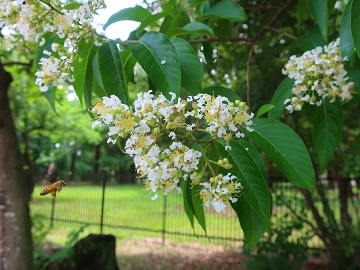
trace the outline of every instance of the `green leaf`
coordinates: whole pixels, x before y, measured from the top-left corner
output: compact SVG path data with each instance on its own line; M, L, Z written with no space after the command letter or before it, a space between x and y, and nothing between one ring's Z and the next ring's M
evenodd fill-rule
M219 96L223 96L227 97L230 101L234 102L236 100L241 100L241 98L235 93L229 89L225 87L219 86L209 86L211 87L207 87L201 90L201 93L205 93L210 95Z
M205 212L204 214L203 202L199 194L202 188L202 186L198 185L193 186L190 179L186 179L188 180L182 181L181 187L182 185L183 194L184 210L187 215L190 222L195 235L196 235L194 228L194 217L195 217L199 224L203 229L206 235L207 235L206 227Z
M244 232L245 238L250 248L254 248L260 238L267 229L270 229L271 207L271 196L267 184L267 178L264 163L260 153L249 143L242 139L230 141L231 150L225 150L226 145L226 141L215 141L215 145L222 157L226 157L233 166L230 171L233 175L237 176L243 187L239 201L233 204L232 205L239 219L242 228Z
M82 3L72 2L68 4L67 4L62 8L68 10L73 10L77 9L82 6L84 5Z
M192 22L187 24L182 28L185 30L189 32L194 33L208 34L212 36L214 35L214 33L212 29L207 25L199 22Z
M294 86L294 80L289 78L290 77L286 77L280 84L276 90L270 102L270 103L274 105L276 107L269 113L269 117L275 119L279 119L284 110L285 106L284 102L287 99L292 95L292 89Z
M148 32L139 39L139 42L133 43L129 43L129 45L132 50L134 56L159 90L168 98L170 98L170 92L174 92L178 98L180 94L181 74L180 65L176 51L171 41L166 38L163 34L155 32Z
M209 35L213 36L214 34L213 30L208 26L202 23L195 22L191 22L183 27L184 28L175 27L166 32L166 37L170 38L176 36L193 34L208 35Z
M170 40L174 46L179 59L181 70L181 86L194 95L198 94L201 89L201 86L204 74L203 67L197 55L192 48L190 44L186 41L182 39L178 38L174 38Z
M337 101L333 103L326 101L325 100L321 106L309 106L309 117L313 125L312 134L313 143L317 154L318 155L320 171L323 172L326 168L328 162L334 153L336 148L340 142L341 136L342 135L343 121L342 107L340 101Z
M233 38L234 36L234 24L232 21L225 19L217 19L216 23L214 27L214 33L216 37L221 38Z
M251 132L244 130L244 133L253 140L258 147L265 153L268 158L274 162L286 178L296 186L307 189L311 191L315 190L315 174L309 154L305 145L297 133L289 127L277 120L264 118L258 118L253 120L253 124L251 128L255 129Z
M46 32L40 39L40 40L44 38L45 39L45 43L41 46L37 45L35 52L33 64L32 69L34 73L39 67L39 63L41 58L49 58L49 55L42 53L46 50L50 52L52 52L52 51L51 47L53 43L57 43L62 44L64 43L64 39L60 39L56 34L50 32Z
M352 2L352 0L350 0L346 5L344 11L341 22L340 29L340 45L341 53L342 57L350 57L354 49L354 44L351 31L351 19L350 14Z
M248 18L243 8L237 3L232 0L225 0L220 2L213 6L208 10L201 16L200 20L204 20L208 18L216 19L220 18L227 19L231 20L235 22L243 22L247 21Z
M48 90L44 92L42 92L48 101L51 107L56 114L55 102L56 100L55 94L55 90L52 84L50 86L49 84Z
M150 25L155 26L153 25L158 26L157 21L160 19L169 15L169 12L163 12L148 16L142 20L140 25L137 30L137 36L140 37L143 31L146 27Z
M99 68L101 76L104 89L108 96L115 95L121 99L122 103L128 104L128 94L126 80L122 61L121 60L119 51L114 41L112 41L103 44L99 49L98 54Z
M134 68L137 62L132 53L131 49L130 48L120 52L120 56L124 67L125 75L126 80L127 78L126 85L129 82L135 83L134 76Z
M161 25L160 30L160 32L166 34L169 30L170 32L173 28L177 27L181 28L187 24L190 23L189 15L184 11L180 10L182 11L174 11L170 13L172 15L166 17Z
M108 20L103 27L104 31L110 25L120 21L128 20L140 22L146 17L152 14L146 9L140 6L134 6L136 7L126 8L121 10L111 16Z
M203 229L206 235L207 235L206 224L205 215L204 211L203 202L199 194L202 188L202 186L196 185L191 187L191 195L193 206L195 211L194 213L197 220L199 224Z
M206 63L209 67L209 68L213 69L217 68L215 66L215 60L213 56L213 50L214 48L211 42L204 42L203 45L203 52L205 57Z
M319 28L316 26L314 27L309 29L305 35L298 38L297 42L296 40L296 45L303 51L308 51L313 49L319 46L323 47L327 43L323 37L321 33Z
M92 80L92 91L96 96L101 98L102 97L106 96L106 91L105 93L104 87L102 83L102 80L99 68L98 58L98 54L96 54L93 59L92 64L92 69L93 73Z
M298 31L302 25L304 15L306 8L308 5L308 0L300 0L298 1L297 10L297 25Z
M194 233L194 235L196 235L194 225L195 210L193 205L191 193L191 187L192 187L190 179L188 179L186 180L181 182L181 186L183 194L183 198L184 208L186 214L189 220Z
M360 1L353 1L351 7L351 29L353 41L358 55L360 58Z
M320 29L322 36L327 43L328 31L328 23L329 19L328 8L328 0L312 0L307 4L309 4L309 8L316 22Z
M92 43L87 43L85 39L83 39L79 42L78 47L78 51L76 56L74 59L74 68L73 75L75 79L74 83L73 81L73 86L78 97L81 103L82 103L84 94L85 87L86 77L88 73L88 68L92 66L88 64L90 63L92 64L93 56L94 58L94 53L93 46L96 46Z
M84 89L84 95L83 93L85 103L87 107L91 106L92 97L93 93L99 93L103 92L103 88L101 88L97 81L96 75L93 70L94 66L94 60L97 56L98 46L92 46L90 55L86 70L85 82ZM95 72L97 71L96 69Z
M256 118L258 118L262 116L266 113L270 111L274 108L276 107L272 104L264 104L264 105L260 107L260 108L256 114Z

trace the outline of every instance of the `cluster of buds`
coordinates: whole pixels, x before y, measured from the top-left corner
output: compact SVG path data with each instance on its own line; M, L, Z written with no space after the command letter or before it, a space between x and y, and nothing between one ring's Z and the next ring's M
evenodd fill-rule
M336 41L329 44L323 48L319 47L304 53L301 57L291 56L284 69L282 70L283 74L295 80L295 84L292 90L293 96L285 101L285 104L289 104L286 108L289 112L300 111L304 103L306 102L312 105L320 106L325 98L329 98L330 102L334 102L338 97L343 101L351 100L354 89L354 82L346 82L347 78L347 72L344 68L343 62L347 60L346 58L342 58L339 46L340 41L338 38Z
M176 99L175 94L171 94L171 100L167 99L164 95L154 96L151 91L140 93L134 103L133 109L125 104L116 96L105 97L92 108L92 112L97 114L97 119L93 123L93 128L104 123L109 126L109 137L108 142L115 143L118 138L127 138L125 145L125 151L133 158L138 174L145 179L146 187L156 194L152 198L157 198L157 191L161 190L165 195L175 189L180 189L179 184L181 180L190 179L193 185L204 185L201 194L205 206L214 206L215 210L221 212L226 206L224 202L231 200L235 201L240 191L241 185L238 179L229 173L225 176L219 175L212 175L210 182L206 182L203 177L206 166L211 166L209 162L205 162L205 166L199 166L201 160L207 159L205 150L201 148L197 150L189 148L186 143L200 143L199 136L204 136L207 132L214 139L222 139L229 142L234 136L238 138L245 136L239 130L243 127L250 131L253 117L245 103L238 101L232 103L226 98L220 96L216 97L206 94L191 96L184 100L180 98ZM232 168L228 160L225 158L216 162L211 161L226 170Z
M71 63L66 59L71 59L71 54L77 51L78 42L84 38L87 42L91 42L98 46L102 44L103 38L98 36L95 30L92 26L93 22L93 15L98 10L106 7L103 0L93 0L82 3L75 3L65 4L64 1L58 0L54 1L44 0L25 1L21 0L3 0L0 4L0 29L5 25L8 29L9 35L5 36L7 45L13 44L14 48L21 40L37 42L39 46L43 46L45 42L43 35L48 32L54 33L63 42L53 45L51 52L44 51L44 57L40 58L39 65L40 69L36 73L36 84L40 86L41 91L47 91L50 85L55 85L66 80L71 82L72 80L69 75L72 71ZM10 51L11 46L7 46Z

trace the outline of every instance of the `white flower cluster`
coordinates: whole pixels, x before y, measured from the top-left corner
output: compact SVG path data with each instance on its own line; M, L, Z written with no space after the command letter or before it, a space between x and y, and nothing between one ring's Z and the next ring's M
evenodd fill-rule
M342 58L339 47L340 40L338 38L336 41L329 44L323 48L319 47L304 53L301 57L291 56L282 72L290 78L295 79L295 85L292 90L293 96L289 99L285 100L285 104L289 104L286 108L289 112L300 111L304 103L307 102L312 105L320 106L325 98L329 98L330 102L334 102L338 96L342 101L351 100L354 89L354 84L351 82L346 82L347 78L347 72L344 68L343 60L344 61L348 60L346 58Z
M224 175L220 174L214 177L210 178L210 182L204 182L199 184L203 186L203 188L200 193L200 195L203 201L205 206L209 207L212 205L217 212L221 212L227 207L225 202L229 200L234 203L238 200L236 196L240 193L242 188L243 188L241 184L235 176L230 174Z
M42 52L49 57L47 58L44 57L39 60L40 68L35 74L37 78L36 79L35 84L39 86L41 91L43 92L47 91L50 85L56 86L58 83L73 82L75 78L70 74L73 72L72 59L67 57L67 53L64 49L60 44L52 43L52 52L45 50Z
M160 189L165 195L175 189L181 189L177 186L182 179L191 179L193 184L201 184L203 172L198 172L200 160L207 157L201 148L200 151L192 149L185 145L186 141L190 143L201 142L196 137L196 133L209 133L214 139L218 138L230 141L233 136L240 137L244 136L239 130L242 126L251 131L252 118L254 114L248 114L248 108L245 103L238 101L233 103L224 97L216 97L204 94L189 97L185 100L178 98L173 93L170 101L164 95L154 96L151 91L140 93L134 103L134 110L122 103L120 99L113 95L109 97L103 97L92 110L99 118L93 122L93 128L104 123L109 126L109 137L108 142L115 143L118 137L127 138L124 151L133 157L137 171L145 180L147 188L155 193ZM209 188L206 184L201 194L205 206L214 206L215 210L221 212L225 207L224 202L229 199L235 200L241 186L235 176L229 174L225 177L213 176L219 186ZM232 167L226 162L221 161L218 165L226 169ZM158 196L155 194L154 199Z
M67 59L71 59L71 54L76 53L78 44L82 37L100 47L102 38L98 36L95 30L91 25L93 22L93 15L97 10L105 7L104 0L93 0L82 3L72 3L66 6L64 2L60 0L52 1L34 1L12 0L3 0L0 4L0 27L5 26L8 28L10 35L6 37L13 42L7 42L15 47L20 39L37 42L41 46L45 45L44 33L50 32L55 34L63 41L63 45L57 44L53 45L52 52L44 51L45 57L40 59L40 69L36 74L36 84L40 86L41 91L47 91L50 84L56 85L59 82L69 81L69 73L72 71L71 64ZM8 46L9 51L12 46ZM56 51L53 46L57 46Z

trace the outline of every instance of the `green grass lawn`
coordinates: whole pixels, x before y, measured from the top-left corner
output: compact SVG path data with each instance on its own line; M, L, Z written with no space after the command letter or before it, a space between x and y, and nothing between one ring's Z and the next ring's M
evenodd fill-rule
M152 201L150 192L144 190L144 185L107 185L105 193L105 198L103 222L103 233L110 233L122 239L140 239L146 237L162 237L162 231L164 224L164 196L159 196L158 200ZM60 244L64 243L70 231L77 230L84 224L93 224L85 229L85 233L100 233L102 186L69 184L59 193L55 201L53 231L56 233L50 233L50 239ZM165 227L167 240L179 242L198 241L193 235L191 226L183 209L182 194L174 192L166 198L166 212ZM230 207L224 213L220 214L208 209L206 213L207 231L212 243L230 244L229 241L214 238L227 238L242 239L243 235L235 214ZM36 186L30 206L32 215L43 215L50 220L53 200L50 195L44 196L38 195L45 186ZM195 226L196 234L205 235L199 226ZM205 237L200 239L203 243L209 242ZM61 222L57 220L66 220Z

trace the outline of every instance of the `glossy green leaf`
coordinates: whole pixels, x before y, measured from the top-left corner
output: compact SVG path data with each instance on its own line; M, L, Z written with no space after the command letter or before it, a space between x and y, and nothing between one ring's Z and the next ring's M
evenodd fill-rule
M294 80L289 78L290 77L286 77L280 84L277 88L270 102L272 104L276 107L275 108L269 112L269 117L275 119L279 119L283 112L285 107L285 103L284 105L285 100L289 98L292 94L292 89L294 86Z
M111 40L111 42L103 44L99 49L98 54L99 68L101 76L104 89L108 96L115 95L121 99L122 103L128 104L128 94L126 81L125 74L122 61L121 62L120 54L115 42Z
M211 87L207 87L201 90L201 93L205 93L210 95L219 96L224 96L228 98L229 100L233 102L237 100L241 100L241 99L236 93L225 87L219 86L209 86Z
M206 223L205 215L204 211L203 202L199 194L202 188L202 186L198 185L193 186L190 179L181 182L183 193L184 210L187 215L190 222L195 235L196 235L194 228L194 224L195 218L204 231L207 236Z
M226 145L225 141L215 141L215 145L222 157L226 157L233 166L230 171L233 175L237 176L243 187L238 202L231 204L238 217L242 228L244 232L245 238L250 248L254 248L260 238L266 230L270 228L271 208L271 196L267 184L267 178L264 163L260 153L255 149L253 145L242 139L238 139L230 142L231 150L225 150Z
M326 101L320 106L309 106L309 117L313 125L312 134L313 143L318 156L320 171L322 172L325 170L328 163L339 143L341 138L343 125L343 120L342 107L339 101L332 103Z
M169 38L182 35L196 34L203 35L208 35L213 36L214 34L213 30L208 26L205 24L197 22L192 22L188 24L181 28L179 27L175 27L166 32L166 36Z
M121 10L111 16L108 20L103 27L104 31L110 25L120 21L128 20L140 22L146 17L152 14L146 9L140 6L134 6L136 7L126 8Z
M213 69L217 68L215 66L215 60L213 56L213 50L214 48L211 42L204 42L203 45L203 52L205 57L206 63L209 67L209 68Z
M166 34L169 30L170 32L173 28L177 27L181 28L187 24L190 23L190 19L188 14L184 11L180 10L182 11L175 11L171 12L171 15L166 17L161 25L160 30L160 32Z
M98 55L96 52L96 54L93 58L92 65L92 69L93 73L92 80L93 91L92 91L96 96L101 98L102 97L106 96L106 93L104 89L100 72L98 59Z
M82 6L84 5L81 3L73 2L69 2L71 3L66 4L63 8L67 10L73 10L77 9Z
M327 43L323 37L321 33L319 28L317 26L307 30L307 33L303 36L299 37L297 41L296 40L296 44L303 52L308 51L313 49L319 46L323 47Z
M353 0L350 0L346 5L344 11L341 22L340 29L340 45L341 53L342 57L350 57L354 49L354 44L351 31L351 16L350 18L351 5Z
M73 75L75 79L74 83L73 81L73 86L78 97L81 103L82 103L84 95L85 83L86 77L88 73L88 68L92 65L92 61L94 56L94 52L93 47L96 46L92 43L87 43L85 39L83 39L79 42L78 47L78 51L76 56L74 59L74 68Z
M297 10L296 8L297 14L296 12L297 18L297 27L299 30L302 25L304 15L306 8L308 5L308 0L299 0L297 3Z
M192 187L190 179L188 179L186 180L181 182L181 186L182 190L184 207L185 212L189 220L194 233L196 236L194 225L195 210L194 207L192 200L191 191L191 187Z
M132 50L134 56L159 90L168 98L170 98L169 92L174 92L178 97L180 93L181 77L181 72L180 65L176 51L171 41L166 38L163 34L155 32L149 32L142 36L138 42L134 43L129 43L129 45Z
M309 8L316 22L320 29L322 36L323 37L325 41L327 41L328 33L328 23L329 19L328 8L328 0L312 0L308 2Z
M174 46L179 59L181 70L181 86L189 92L194 95L198 94L201 89L201 86L204 75L203 67L197 55L193 50L191 46L188 42L183 39L178 38L174 38L170 40Z
M213 27L215 36L219 38L234 38L234 33L237 31L234 31L234 24L232 21L225 19L217 19L216 23Z
M191 191L191 195L193 206L195 211L194 213L197 220L200 226L201 226L207 236L206 222L203 204L203 202L199 194L202 188L202 186L196 185L197 186L192 186Z
M127 83L130 82L135 83L134 76L134 68L137 62L132 53L131 49L130 48L120 52L120 56L123 64L125 73L125 77L127 80L126 84Z
M84 94L83 94L86 107L92 106L91 102L92 102L93 93L99 93L103 92L103 90L99 85L95 76L96 76L93 69L94 67L94 60L97 56L97 51L99 47L97 46L92 46L90 55L86 70L85 84L84 87Z
M56 99L55 94L55 90L53 86L51 85L49 85L48 90L44 92L42 92L48 101L51 107L56 114L56 110L55 103Z
M50 57L48 55L43 53L46 49L46 51L52 52L52 51L51 47L53 43L57 43L62 44L64 43L64 39L61 39L56 35L50 32L46 32L40 39L45 39L45 43L41 46L38 45L35 49L34 58L32 69L33 72L36 73L35 72L39 67L39 63L41 58L46 58Z
M260 107L260 108L256 114L256 118L258 118L262 116L273 109L274 108L276 107L272 104L264 104L264 105Z
M351 29L353 41L358 55L360 58L360 1L355 1L355 0L352 2L351 9Z
M274 119L262 118L253 119L253 124L251 128L255 129L251 132L244 130L247 136L251 138L260 149L265 153L268 158L276 164L286 178L296 186L307 189L311 191L315 190L315 174L309 154L305 145L296 132L286 125Z
M214 33L212 29L207 25L203 23L197 22L192 22L187 24L182 28L185 30L192 33L197 33L208 34L212 36L214 35Z
M152 15L150 15L146 17L142 20L140 25L137 30L137 36L140 37L143 31L146 27L150 25L154 25L158 26L157 21L160 19L169 15L169 12L162 12Z
M243 22L247 21L248 18L242 6L232 0L223 0L213 6L202 15L200 19L203 20L210 18L212 19L216 19L220 18L227 19L238 22Z

